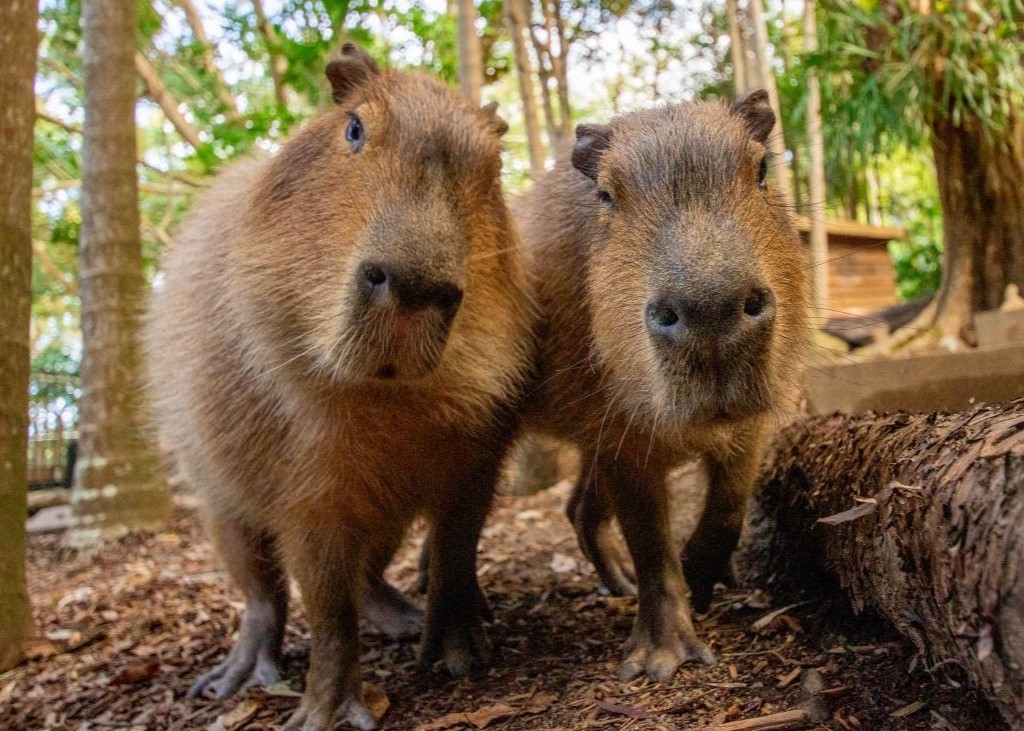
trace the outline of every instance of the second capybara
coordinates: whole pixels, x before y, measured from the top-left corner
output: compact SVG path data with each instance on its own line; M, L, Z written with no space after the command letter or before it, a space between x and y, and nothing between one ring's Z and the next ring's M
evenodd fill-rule
M365 51L349 43L326 69L336 104L301 130L272 157L246 162L227 171L197 205L177 242L163 260L164 283L155 297L146 337L158 425L201 497L217 549L247 602L238 638L226 660L195 682L194 692L226 696L242 686L276 682L288 601L288 575L297 580L311 628L311 660L303 699L288 728L332 729L337 715L363 730L376 724L361 698L357 625L362 601L376 622L397 631L415 619L416 608L379 578L409 523L420 513L432 521L432 552L446 558L432 565L421 654L425 662L441 656L456 675L487 659L481 617L486 608L475 574L475 535L482 525L497 471L515 428L516 406L531 359L532 313L520 248L500 184L501 137L507 127L491 107L475 108L441 83L422 75L380 69Z
M765 93L759 90L730 106L717 102L675 104L618 117L608 125L579 125L575 145L513 208L530 259L541 313L538 374L525 408L525 426L578 445L583 456L579 481L568 508L583 549L613 593L639 592L639 606L620 676L627 679L645 673L653 679L666 679L686 660L714 661L712 652L696 635L687 598L687 580L697 609L707 609L715 582L727 576L759 458L760 437L767 418L781 408L797 374L806 336L807 262L787 206L768 188L766 140L776 120ZM705 457L711 480L706 506L681 562L670 538L667 472L695 455ZM632 558L636 588L610 524L617 517Z

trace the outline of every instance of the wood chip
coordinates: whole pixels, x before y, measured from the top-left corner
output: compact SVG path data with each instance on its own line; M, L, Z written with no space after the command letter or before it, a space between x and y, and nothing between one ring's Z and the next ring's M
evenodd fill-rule
M926 707L925 703L919 700L918 700L904 706L890 714L890 717L895 718L903 718L911 715L921 710Z
M739 720L710 727L714 731L785 731L803 728L813 723L807 711L797 709L754 718Z

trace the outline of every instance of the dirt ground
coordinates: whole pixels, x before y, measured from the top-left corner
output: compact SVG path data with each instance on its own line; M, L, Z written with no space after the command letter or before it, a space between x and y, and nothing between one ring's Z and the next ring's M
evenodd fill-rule
M827 721L752 728L1001 730L1006 728L948 665L928 673L910 646L868 618L851 618L838 600L810 600L779 613L760 592L723 592L697 627L720 659L714 667L684 667L670 683L616 681L617 663L636 608L633 600L603 596L589 564L582 558L562 511L567 485L526 498L501 498L481 545L480 573L497 618L489 630L496 649L493 669L476 679L453 681L440 667L427 675L416 673L416 643L387 640L369 627L364 632L364 677L386 693L384 728L435 731L447 729L630 729L704 729L791 710L808 700L808 669L824 682L814 701L826 707ZM191 681L228 651L243 604L218 566L191 510L182 506L167 532L132 535L89 555L69 553L55 536L35 536L30 539L29 572L38 637L29 646L30 660L0 677L0 729L269 729L282 722L296 706L308 660L309 639L298 600L294 604L286 640L286 683L265 692L254 690L224 702L183 698ZM411 591L420 536L411 536L390 573L400 588Z

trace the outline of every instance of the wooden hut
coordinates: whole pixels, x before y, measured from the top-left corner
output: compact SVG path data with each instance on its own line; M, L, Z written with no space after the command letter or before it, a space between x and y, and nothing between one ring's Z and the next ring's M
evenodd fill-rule
M861 315L898 302L894 268L887 246L888 242L905 238L905 228L869 225L856 222L829 219L825 222L828 238L829 298L830 317L848 314ZM797 227L805 241L809 238L810 221L807 217L797 216Z

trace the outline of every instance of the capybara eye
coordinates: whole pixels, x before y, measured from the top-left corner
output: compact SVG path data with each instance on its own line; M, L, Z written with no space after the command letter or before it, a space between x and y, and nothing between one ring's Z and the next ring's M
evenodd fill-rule
M767 190L767 175L768 167L767 158L766 156L761 159L758 172L758 186L763 190Z
M362 147L365 141L365 134L362 122L359 118L353 115L350 120L346 130L346 139L354 152L358 152Z
M609 207L614 207L614 200L612 196L608 191L604 190L598 190L598 196L599 200L605 205Z

